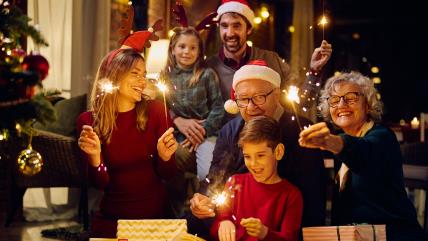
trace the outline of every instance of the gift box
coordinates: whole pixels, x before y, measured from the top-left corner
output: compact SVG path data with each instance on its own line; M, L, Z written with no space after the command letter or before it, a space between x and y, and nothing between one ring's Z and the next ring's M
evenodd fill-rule
M386 230L385 225L352 225L347 226L333 226L313 227L309 227L303 228L303 240L306 241L386 241Z
M187 223L185 219L146 219L142 220L118 220L117 233L117 239L126 239L134 241L142 240L147 241L172 241L178 236L183 233L187 233Z

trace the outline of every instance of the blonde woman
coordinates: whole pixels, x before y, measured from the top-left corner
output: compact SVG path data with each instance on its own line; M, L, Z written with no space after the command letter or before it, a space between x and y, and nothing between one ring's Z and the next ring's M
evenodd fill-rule
M104 190L104 194L98 211L92 220L90 231L90 237L116 238L117 219L147 219L166 218L168 214L168 199L166 189L162 179L173 175L175 167L174 153L178 145L173 135L172 123L169 118L166 122L163 103L156 101L149 101L144 98L143 91L146 85L146 68L144 59L137 50L131 48L114 50L101 63L93 88L91 99L91 111L82 113L78 119L77 126L80 132L78 143L88 163L89 177L96 187ZM111 83L113 87L111 93L103 93L102 83Z

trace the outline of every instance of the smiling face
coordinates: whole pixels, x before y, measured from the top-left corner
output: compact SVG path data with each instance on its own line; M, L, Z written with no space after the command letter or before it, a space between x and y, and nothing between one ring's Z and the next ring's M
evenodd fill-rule
M187 34L181 34L177 39L176 43L172 49L172 53L175 57L177 64L180 68L191 68L195 63L198 57L199 53L199 42L197 37L193 35Z
M243 119L247 122L252 118L256 116L263 116L274 117L275 112L278 107L279 99L279 88L275 88L272 84L266 81L258 79L250 79L239 82L236 86L235 91L235 95L236 99L245 98L250 98L257 95L265 95L274 90L272 93L266 96L266 103L259 105L255 105L251 100L248 105L248 107L240 108L240 113Z
M257 182L267 184L271 184L279 182L281 179L277 172L277 164L279 159L280 161L284 153L284 146L280 143L274 148L269 147L267 141L257 143L247 142L242 143L242 148L245 164L252 175Z
M331 117L334 123L342 129L344 130L344 132L350 135L357 135L361 128L368 118L368 106L365 100L364 96L361 95L355 102L347 104L342 97L336 107L329 107ZM335 95L342 96L350 92L356 92L360 93L361 91L358 85L352 83L346 82L340 82L335 85L332 92L331 91L330 96Z
M146 78L145 80L146 73L146 69L145 62L139 59L124 78L120 80L119 87L118 97L119 105L128 105L135 106L136 103L142 100L143 91L146 86Z
M232 54L236 54L245 51L247 38L251 31L243 17L238 14L234 13L226 13L221 16L219 24L219 29L221 40L224 46L224 50Z

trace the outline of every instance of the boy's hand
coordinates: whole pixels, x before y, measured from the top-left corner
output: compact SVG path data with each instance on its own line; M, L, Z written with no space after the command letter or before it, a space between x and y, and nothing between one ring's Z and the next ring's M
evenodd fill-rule
M220 222L220 224L218 232L219 240L222 241L235 241L236 239L236 229L234 224L229 220L225 220L225 221Z
M268 228L264 225L263 224L260 219L256 218L248 218L246 219L241 219L241 220L240 224L245 228L248 235L258 238L258 240L264 240L268 232Z

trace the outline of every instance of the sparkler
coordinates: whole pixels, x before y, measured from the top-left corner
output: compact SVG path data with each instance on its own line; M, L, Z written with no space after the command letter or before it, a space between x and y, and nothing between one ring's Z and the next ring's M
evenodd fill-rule
M161 91L163 98L164 105L165 117L165 122L167 129L168 127L168 122L167 107L165 94L168 90L168 88L166 84L165 83L165 73L161 73L159 76L159 79L157 83L156 84L157 88Z
M100 103L97 109L93 115L94 117L94 122L93 120L94 126L99 117L100 112L104 104L106 96L109 94L111 94L118 90L120 88L117 86L113 85L112 81L106 78L105 78L98 80L98 87L101 93L96 96L97 99L101 97Z
M291 103L292 108L295 115L295 118L297 123L300 130L301 132L302 128L299 119L297 111L294 104L295 103L299 104L300 103L300 99L298 95L299 90L296 86L290 85L288 91L284 90L285 93L286 91L287 98Z

